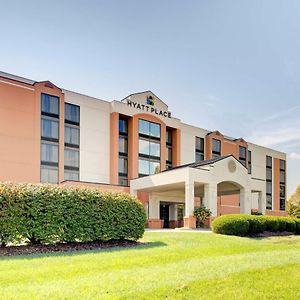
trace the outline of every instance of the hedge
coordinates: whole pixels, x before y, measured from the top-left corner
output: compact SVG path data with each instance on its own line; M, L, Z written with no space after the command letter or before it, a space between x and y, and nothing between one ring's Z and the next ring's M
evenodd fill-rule
M263 215L240 215L224 215L217 218L212 222L212 228L215 233L230 235L243 236L254 234L261 233L265 231L275 232L286 231L291 232L296 234L300 234L300 219L289 217L261 216Z
M52 244L60 242L85 242L98 240L102 241L114 239L127 239L136 240L143 236L146 219L145 211L141 203L134 197L125 193L117 193L105 192L95 189L80 188L43 184L24 184L0 183L0 244L3 246L10 244L17 244L21 242L26 242L46 244Z

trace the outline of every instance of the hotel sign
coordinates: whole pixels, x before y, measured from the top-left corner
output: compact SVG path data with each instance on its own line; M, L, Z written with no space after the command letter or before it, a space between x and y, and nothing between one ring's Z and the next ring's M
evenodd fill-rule
M171 118L171 112L159 109L155 107L155 105L154 100L152 96L147 96L145 105L128 99L127 100L127 105L130 107L141 110L142 111L154 114L160 116L166 117L167 118Z

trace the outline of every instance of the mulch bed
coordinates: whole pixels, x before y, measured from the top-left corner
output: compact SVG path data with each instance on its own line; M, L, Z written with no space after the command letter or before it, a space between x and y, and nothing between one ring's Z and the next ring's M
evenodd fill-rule
M108 241L100 241L81 243L60 243L53 245L25 245L4 247L0 247L0 257L5 256L25 255L30 254L52 253L59 252L65 252L87 250L92 250L107 249L115 247L126 248L138 246L143 244L143 243L127 240L112 240Z
M285 231L281 232L273 232L265 231L265 232L249 235L249 237L264 237L281 236L287 236L294 235L294 233Z

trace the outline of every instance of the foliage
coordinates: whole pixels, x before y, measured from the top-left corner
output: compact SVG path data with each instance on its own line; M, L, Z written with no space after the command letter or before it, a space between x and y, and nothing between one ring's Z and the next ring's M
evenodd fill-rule
M299 230L298 227L300 223L297 218L285 217L263 216L257 215L224 215L217 218L213 221L212 226L214 232L222 234L242 236L253 234L261 233L265 231L277 232L278 231L286 231L299 234Z
M250 227L248 220L242 215L223 215L223 216L216 218L212 223L213 231L216 233L231 235L244 236L248 234L249 230L249 225Z
M296 190L296 191L290 198L287 203L287 210L290 216L291 216L295 217L300 218L300 185L299 185Z
M18 243L22 240L28 240L33 243L51 243L80 241L84 242L98 240L123 239L129 239L136 240L143 236L146 217L144 209L140 202L136 198L124 193L117 193L105 192L95 189L91 189L50 185L19 184L7 183L2 183L0 186L0 241L3 246L9 243Z
M194 216L196 217L197 223L197 227L203 227L206 220L207 222L208 218L212 215L212 213L209 209L204 206L200 206L202 207L196 208L194 210Z

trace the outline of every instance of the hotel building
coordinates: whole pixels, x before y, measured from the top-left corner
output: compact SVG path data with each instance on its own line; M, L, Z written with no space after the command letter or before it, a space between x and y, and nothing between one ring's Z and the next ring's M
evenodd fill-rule
M137 196L144 206L148 217L148 227L154 228L169 227L195 228L194 208L203 205L210 209L213 217L224 214L239 213L251 214L252 210L271 215L286 215L286 154L251 143L241 138L231 138L218 131L211 131L186 124L171 114L167 104L150 91L131 94L120 100L106 101L63 89L48 81L39 82L6 73L0 71L0 181L28 182L32 183L47 182L56 184L88 186L101 189L123 191Z

